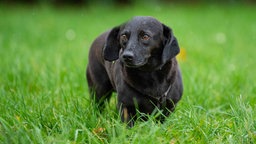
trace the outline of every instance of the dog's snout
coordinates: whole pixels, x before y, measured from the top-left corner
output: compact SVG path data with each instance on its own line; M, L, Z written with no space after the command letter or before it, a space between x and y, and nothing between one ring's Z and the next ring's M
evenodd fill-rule
M125 52L125 54L124 52L122 57L125 62L132 62L134 58L134 54L131 52Z

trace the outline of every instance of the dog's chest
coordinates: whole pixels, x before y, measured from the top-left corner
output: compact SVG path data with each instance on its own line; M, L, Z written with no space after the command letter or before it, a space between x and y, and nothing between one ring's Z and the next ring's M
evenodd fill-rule
M171 81L168 79L167 74L154 73L150 73L138 71L134 70L136 71L124 71L122 72L124 80L128 85L140 93L148 96L158 98L156 97L161 97L167 90L170 86L171 85Z

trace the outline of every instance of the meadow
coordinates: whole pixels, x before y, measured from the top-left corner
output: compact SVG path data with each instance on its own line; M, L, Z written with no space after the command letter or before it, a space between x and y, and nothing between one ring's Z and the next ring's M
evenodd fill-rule
M0 5L0 136L0 143L141 143L161 143L165 144L190 143L256 143L256 85L255 81L256 67L256 34L255 5L228 4L224 5L208 4L185 5L179 4L141 4L134 6L124 7L98 5L83 7L70 7L58 8L45 5L39 6L35 5L29 6L15 5L17 6ZM101 33L128 20L134 15L151 15L172 28L182 50L178 58L182 73L184 85L184 94L174 113L162 124L155 121L152 115L147 122L137 121L133 128L128 128L121 122L116 109L115 93L103 113L99 113L90 99L85 74L89 47L93 40Z

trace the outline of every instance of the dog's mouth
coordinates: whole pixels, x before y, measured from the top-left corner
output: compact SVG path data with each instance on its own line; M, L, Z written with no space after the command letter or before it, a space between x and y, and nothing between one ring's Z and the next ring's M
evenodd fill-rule
M123 53L120 57L121 57L121 61L124 65L125 66L131 68L137 68L142 67L148 63L148 58L149 60L150 55L138 56L133 55L135 54L128 52Z
M131 68L135 68L144 67L142 66L146 65L147 61L135 63L131 61L123 61L123 64L127 67Z
M148 60L146 59L145 59L142 61L137 61L137 62L133 60L127 59L121 59L121 60L124 65L125 66L131 68L137 68L142 67L147 64Z

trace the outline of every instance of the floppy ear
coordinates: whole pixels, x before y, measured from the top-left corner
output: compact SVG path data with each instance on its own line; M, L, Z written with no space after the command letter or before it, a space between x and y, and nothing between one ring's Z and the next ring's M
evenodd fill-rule
M165 38L164 47L162 55L162 63L165 63L177 55L180 51L180 50L177 40L174 36L171 29L163 24L163 33Z
M113 28L110 32L106 40L106 43L104 47L103 52L104 59L109 61L113 61L119 58L120 43L119 42L119 34L120 26Z

